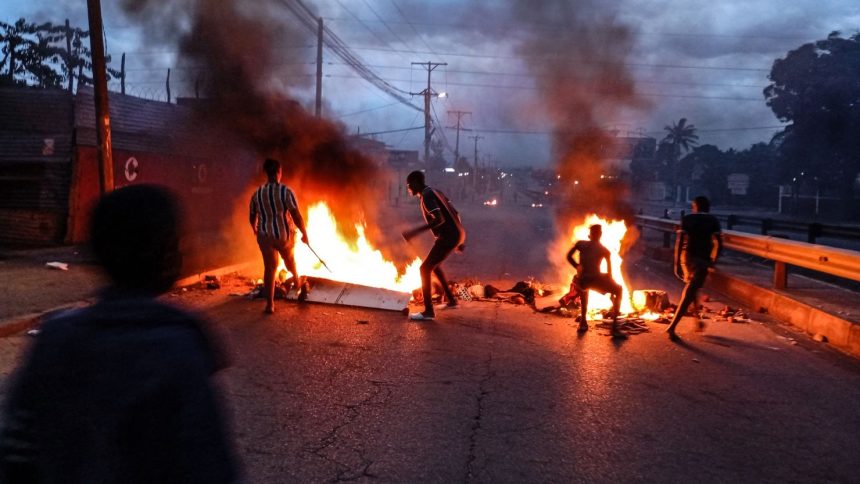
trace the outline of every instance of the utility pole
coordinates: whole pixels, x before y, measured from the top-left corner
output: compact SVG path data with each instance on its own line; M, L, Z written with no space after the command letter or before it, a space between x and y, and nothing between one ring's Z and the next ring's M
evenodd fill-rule
M315 115L317 118L321 117L322 87L322 68L323 54L322 56L323 48L323 33L324 31L322 18L318 18L317 54L316 69L316 92L315 111Z
M456 128L455 158L454 163L455 167L459 160L459 141L461 126L461 120L463 116L467 114L470 115L473 113L467 111L449 110L447 114L455 114L457 117L457 121L456 126L449 127L450 130Z
M478 159L478 141L485 138L482 136L476 135L468 137L471 139L474 139L475 143L474 148L474 171L472 174L474 175L473 180L473 185L477 187Z
M478 142L480 139L484 139L485 137L477 135L475 136L470 136L469 139L474 139L475 142L474 147L474 164L476 170L478 166Z
M427 88L418 93L409 93L412 95L423 95L424 97L425 132L424 149L424 156L425 168L429 160L429 156L431 137L430 97L439 95L431 89L431 73L437 66L446 66L448 63L436 63L428 61L427 63L415 62L410 63L413 65L422 65L427 71Z
M97 134L100 187L102 194L112 191L114 187L110 118L108 98L106 66L104 53L103 30L100 0L87 0L91 50Z

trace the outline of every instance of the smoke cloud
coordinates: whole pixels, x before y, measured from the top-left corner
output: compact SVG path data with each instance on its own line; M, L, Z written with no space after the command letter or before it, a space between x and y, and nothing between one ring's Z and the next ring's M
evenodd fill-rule
M549 276L557 281L569 280L572 271L563 260L564 254L570 247L573 227L583 222L588 214L595 213L605 218L632 220L633 211L627 200L627 188L623 181L609 177L608 160L618 152L617 140L607 126L627 110L645 108L646 104L635 95L633 76L624 65L633 45L632 32L616 18L611 3L588 0L575 1L555 0L534 1L519 0L513 8L513 16L532 28L520 30L521 39L516 50L535 75L535 81L539 88L542 112L553 126L552 149L555 170L559 177L552 189L555 200L557 238L548 248L548 258L555 273ZM627 246L635 239L635 231L628 231Z
M522 0L515 4L513 15L534 28L523 31L518 53L535 74L545 114L553 125L553 156L557 171L561 178L556 194L561 198L557 208L560 219L568 219L575 215L582 218L587 210L606 216L623 217L631 213L625 201L625 186L611 180L601 179L601 175L608 174L606 161L617 150L615 138L606 128L626 110L646 106L635 94L633 77L624 64L633 46L631 31L614 17L611 3L588 0L575 1L555 0L534 1Z
M234 0L126 0L122 6L130 16L142 21L149 36L165 44L178 46L181 53L179 63L195 67L203 100L191 103L206 124L217 127L216 132L228 132L251 156L253 166L248 167L246 179L234 181L245 185L248 197L253 186L262 181L261 162L266 157L279 158L284 169L284 182L294 188L301 203L326 200L338 219L352 221L373 215L379 169L376 163L349 146L342 127L314 116L294 100L293 92L308 88L313 78L304 52L295 46L316 45L316 36L297 22L282 2L275 0L242 1ZM342 230L349 235L352 223Z

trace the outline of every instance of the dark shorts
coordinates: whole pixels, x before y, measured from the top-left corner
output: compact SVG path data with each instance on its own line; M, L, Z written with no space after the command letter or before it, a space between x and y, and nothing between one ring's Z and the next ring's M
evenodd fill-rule
M711 265L710 261L706 259L695 257L683 257L681 264L681 268L683 272L684 281L699 286L703 285L705 279L708 273L708 270Z
M578 288L585 290L591 290L602 294L613 293L620 293L622 289L621 285L617 283L607 274L599 274L599 275L583 277L578 277L575 282Z
M286 264L293 259L294 244L294 239L284 240L272 237L258 232L257 241L259 247L266 267L276 267L278 264L278 254L282 257Z

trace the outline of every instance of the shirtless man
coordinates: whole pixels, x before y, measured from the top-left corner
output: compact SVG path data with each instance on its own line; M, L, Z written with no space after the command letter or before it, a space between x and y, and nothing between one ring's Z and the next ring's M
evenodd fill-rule
M597 224L590 226L589 241L578 240L566 255L567 261L578 271L574 280L577 289L580 293L581 305L581 319L578 331L583 332L588 330L587 317L588 291L592 290L604 294L610 293L613 305L612 324L611 333L613 338L623 339L628 336L618 328L617 318L620 308L620 300L623 290L620 284L616 283L611 276L611 259L609 250L599 242L602 236L602 225ZM608 272L604 273L600 270L601 263L605 258ZM579 252L578 262L573 256Z

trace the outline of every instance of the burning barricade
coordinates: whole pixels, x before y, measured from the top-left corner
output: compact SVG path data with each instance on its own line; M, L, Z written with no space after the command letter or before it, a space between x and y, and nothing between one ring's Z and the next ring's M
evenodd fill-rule
M282 260L276 273L275 298L402 311L407 308L412 290L420 285L419 267L422 260L415 258L402 272L370 243L365 234L365 226L360 223L355 225L357 237L354 241L348 241L339 230L333 214L325 202L317 202L309 207L306 226L310 240L314 241L316 249L298 243L295 248L296 265L300 276L298 281L288 273ZM249 293L250 298L262 297L262 281L259 281L256 288Z

